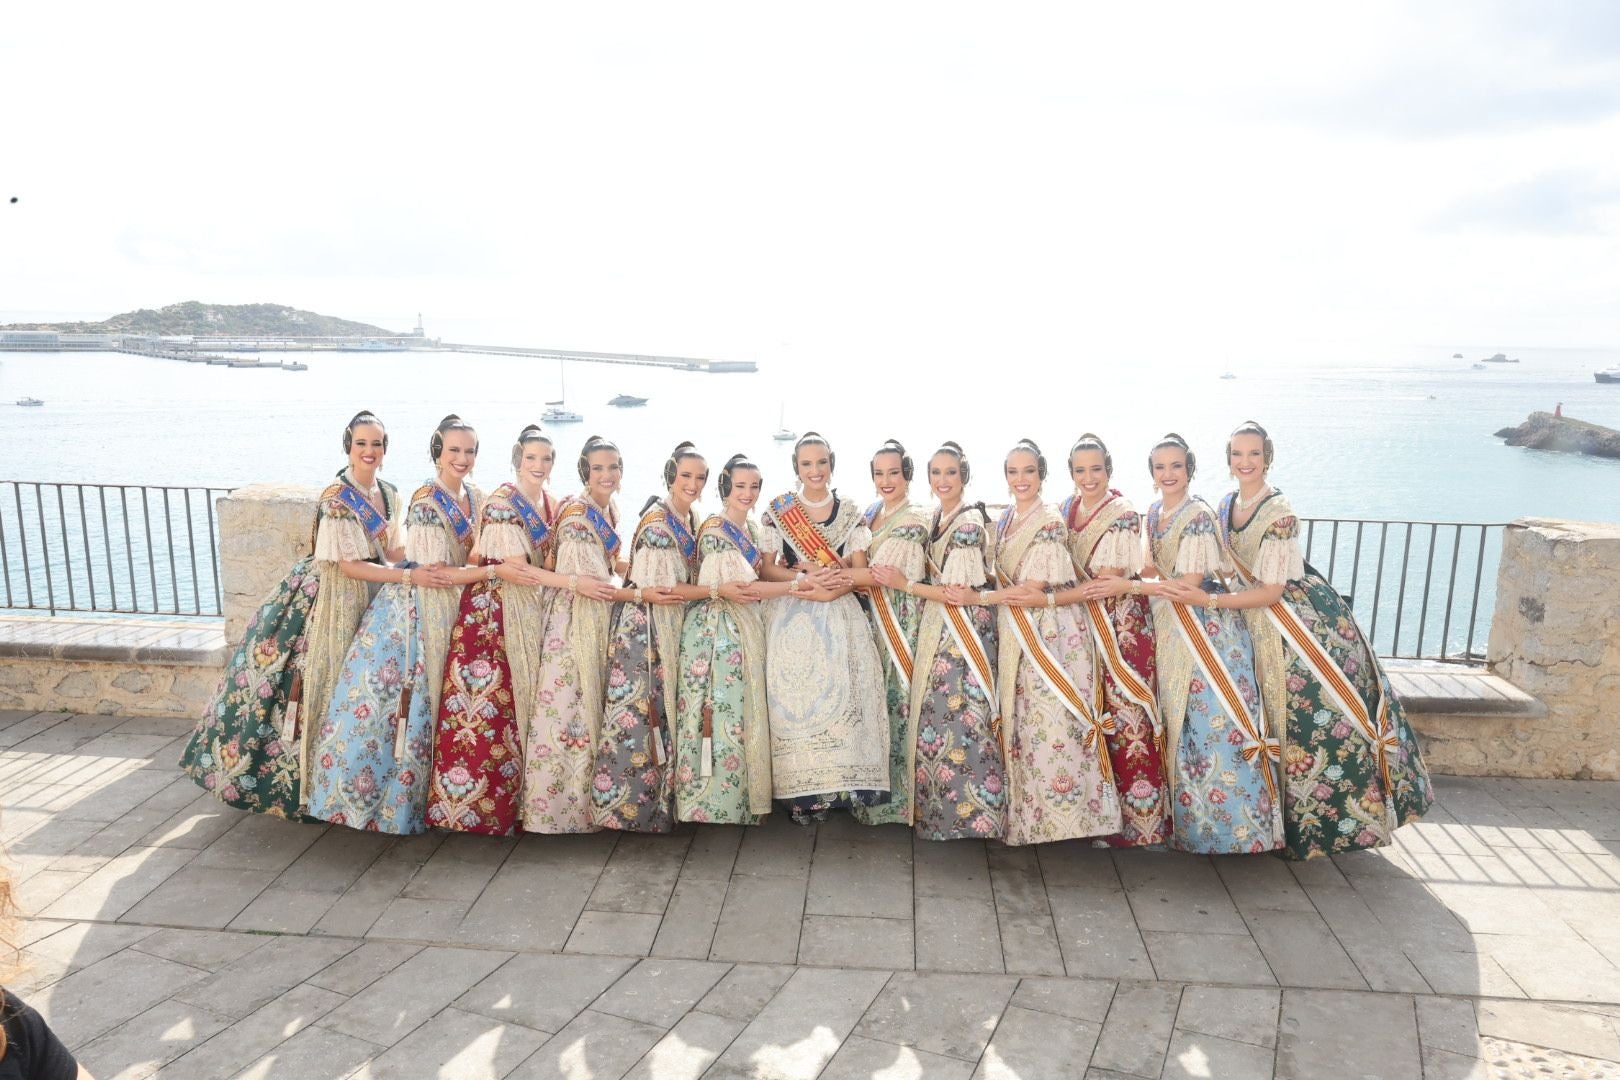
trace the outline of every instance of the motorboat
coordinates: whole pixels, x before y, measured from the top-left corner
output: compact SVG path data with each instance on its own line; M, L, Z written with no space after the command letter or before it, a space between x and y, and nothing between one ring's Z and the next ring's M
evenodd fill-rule
M649 399L626 394L620 394L606 402L610 406L624 408L645 406Z
M299 361L293 361L289 362L285 362L281 365L284 370L293 371L308 371L308 365Z
M15 401L18 406L31 407L36 407L43 406L44 400L26 396Z
M1453 359L1462 359L1464 358L1463 354L1459 352L1460 353L1454 353L1452 356Z
M1486 370L1486 365L1482 362L1476 362L1471 365L1471 370Z
M1484 363L1520 363L1519 358L1510 359L1503 353L1499 352L1489 357L1485 358Z
M1594 373L1595 381L1599 383L1616 384L1620 384L1620 366L1615 366Z
M1218 376L1222 380L1234 380L1238 377L1233 373L1229 371Z

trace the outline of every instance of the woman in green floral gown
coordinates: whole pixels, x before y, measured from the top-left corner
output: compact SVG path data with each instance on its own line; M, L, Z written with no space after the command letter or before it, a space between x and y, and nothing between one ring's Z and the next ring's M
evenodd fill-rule
M1284 855L1298 860L1389 844L1393 829L1424 814L1432 802L1432 787L1404 713L1348 604L1316 570L1304 562L1298 541L1298 519L1285 498L1266 481L1275 449L1262 426L1249 420L1234 431L1228 442L1228 462L1239 488L1222 499L1217 510L1222 539L1235 571L1235 587L1221 605L1242 609L1255 643L1256 673L1266 714L1282 729Z
M220 685L182 754L181 769L212 795L238 809L297 819L305 806L303 779L307 762L307 717L323 718L337 673L376 583L398 580L402 573L387 565L401 558L399 498L394 487L376 477L388 445L386 429L372 413L356 413L343 431L343 447L350 461L318 499L311 554L299 559L258 609L233 655Z
M708 595L687 612L679 656L675 775L677 817L682 821L746 825L756 824L770 811L772 799L771 749L765 688L765 626L757 601L787 594L788 583L759 581L759 567L776 552L766 549L765 534L749 517L762 492L762 479L758 467L741 454L732 457L720 472L717 484L725 512L704 521L697 534L700 565L697 583Z

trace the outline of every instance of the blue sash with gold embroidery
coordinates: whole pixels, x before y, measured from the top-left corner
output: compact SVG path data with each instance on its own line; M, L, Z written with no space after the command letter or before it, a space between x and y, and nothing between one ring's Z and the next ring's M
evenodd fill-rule
M687 524L679 519L672 511L665 507L664 512L665 521L676 541L677 545L683 556L689 564L695 561L697 553L697 541Z
M549 529L539 511L514 487L508 497L508 501L521 520L527 533L532 548L539 549L544 545L549 535Z
M431 497L451 526L457 541L465 542L472 532L472 521L460 508L452 497L440 486L434 485L431 493Z
M868 527L871 527L880 513L884 505L881 499L872 504L863 514L863 519Z
M340 485L337 495L338 500L354 513L368 535L373 539L381 539L388 531L388 520L357 487L345 481Z
M610 563L620 546L620 538L611 524L598 508L586 499L575 505L582 505L583 515L596 533L605 550Z
M755 565L760 561L761 553L746 532L727 519L722 517L720 523L721 531L731 542L735 544L744 557L751 566Z

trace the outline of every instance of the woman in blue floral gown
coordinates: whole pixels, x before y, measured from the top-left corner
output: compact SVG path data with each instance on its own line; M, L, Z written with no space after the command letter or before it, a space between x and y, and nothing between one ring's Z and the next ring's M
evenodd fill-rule
M1282 846L1282 828L1277 769L1280 746L1266 716L1255 679L1253 644L1241 614L1221 605L1226 591L1220 576L1225 568L1214 511L1186 491L1197 462L1183 438L1172 433L1159 441L1150 454L1151 473L1161 498L1150 506L1147 517L1149 560L1143 575L1162 579L1144 587L1152 597L1160 710L1165 726L1172 819L1170 845L1181 850L1208 854L1266 852ZM1206 604L1190 606L1176 582L1201 590Z
M373 600L346 656L329 707L313 737L307 809L310 816L359 829L401 834L423 832L433 750L433 738L450 632L459 608L459 587L489 575L486 569L465 566L473 543L482 497L466 480L478 453L474 429L452 414L441 421L430 442L430 455L438 470L435 478L414 493L407 516L406 556L410 567L399 583L386 585Z

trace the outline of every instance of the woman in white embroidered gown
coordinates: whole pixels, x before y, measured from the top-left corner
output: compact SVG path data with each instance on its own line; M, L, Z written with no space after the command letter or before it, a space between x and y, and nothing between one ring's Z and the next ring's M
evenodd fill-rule
M762 546L775 552L775 561L762 565L762 578L790 583L789 595L770 601L766 618L767 683L774 795L796 822L807 823L833 809L880 805L890 799L889 732L882 669L867 619L851 593L855 584L848 573L849 557L868 548L872 537L856 508L829 489L836 457L823 436L809 431L795 444L793 464L800 489L776 498L762 518Z

